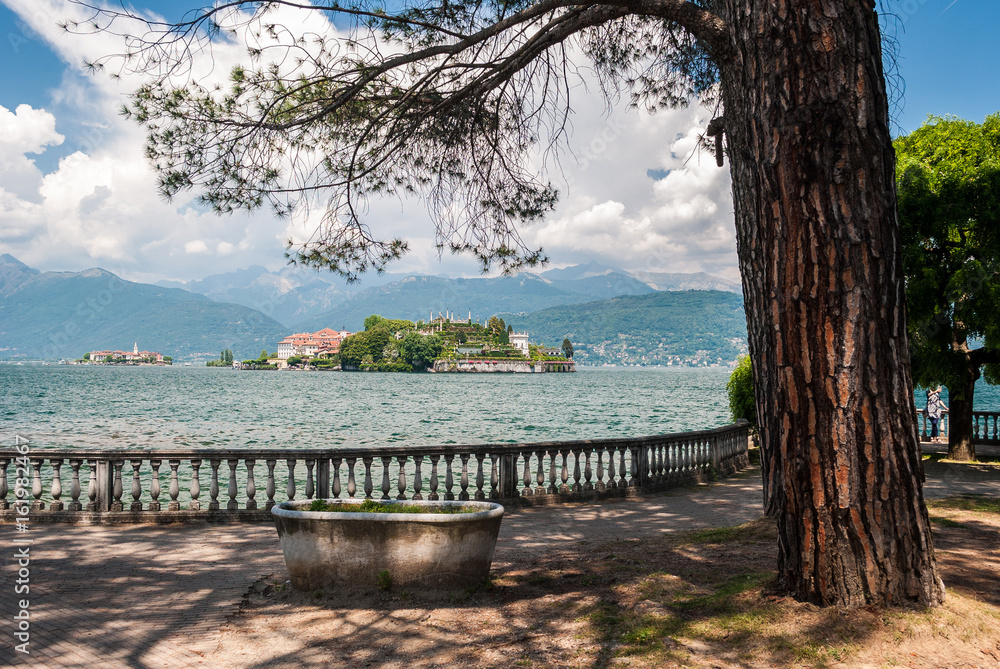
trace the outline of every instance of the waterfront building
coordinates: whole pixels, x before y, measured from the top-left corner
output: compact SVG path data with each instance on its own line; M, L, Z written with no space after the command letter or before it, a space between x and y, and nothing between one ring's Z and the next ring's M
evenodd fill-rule
M136 341L132 351L113 350L98 350L90 352L90 361L97 362L105 361L109 357L116 361L134 362L151 361L159 363L164 363L164 358L163 353L147 351L140 351Z
M343 340L352 334L345 330L336 331L329 327L313 333L295 333L284 338L278 345L277 356L279 360L286 360L291 357L296 356L311 358L321 356L333 355L339 352L339 348Z

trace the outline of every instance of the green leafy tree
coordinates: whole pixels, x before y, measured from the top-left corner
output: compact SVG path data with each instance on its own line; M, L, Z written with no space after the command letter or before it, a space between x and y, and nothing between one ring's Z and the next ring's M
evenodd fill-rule
M973 405L975 384L985 369L985 380L994 384L1000 382L1000 229L1000 112L979 124L953 117L931 117L921 128L896 140L897 180L909 324L908 328L914 380L924 386L947 385L950 405L949 458L975 459L973 435Z
M757 425L756 408L754 397L752 364L749 356L745 355L740 357L727 382L727 393L731 418L735 421L741 419L746 419L755 430Z
M339 351L339 357L342 366L347 366L356 367L360 365L363 357L367 354L366 332L359 332L349 336L342 341Z
M400 353L402 360L416 368L425 368L430 366L440 355L444 345L442 339L436 335L425 336L415 333L409 333L400 343Z
M90 352L86 352L88 353L85 353L82 359L85 360L89 361L90 359Z
M147 152L167 198L191 188L215 211L252 210L270 203L282 215L302 214L305 202L322 197L329 207L309 241L288 248L294 261L344 274L353 281L362 271L383 269L408 249L405 240L378 236L363 217L369 197L416 194L425 198L436 221L439 247L472 253L484 267L508 272L546 260L542 250L525 246L516 225L544 219L556 205L557 191L535 167L540 146L558 150L571 134L554 119L570 119L575 72L593 71L610 97L625 92L636 106L648 109L681 106L697 99L722 112L704 129L720 167L728 158L763 451L767 451L765 510L776 519L779 538L778 587L803 599L847 608L908 602L937 605L945 596L934 563L929 521L921 500L920 463L907 350L901 255L881 36L875 3L856 0L667 0L581 4L571 0L523 0L515 3L463 0L319 2L315 5L235 0L202 10L175 24L151 23L133 31L119 60L99 59L94 65L142 72L145 82L132 96L125 112L147 129ZM237 36L240 17L246 18L248 58L219 90L182 76L225 24ZM276 8L319 13L355 28L259 43L284 31L269 15ZM70 30L117 30L128 10L108 8Z
M299 356L292 356L287 359L287 364L290 366L297 366L302 364L303 358Z
M364 320L364 329L367 331L372 329L376 326L386 321L386 319L380 315L372 314Z
M568 338L564 338L561 348L564 355L567 359L571 359L574 353L574 349L571 342Z

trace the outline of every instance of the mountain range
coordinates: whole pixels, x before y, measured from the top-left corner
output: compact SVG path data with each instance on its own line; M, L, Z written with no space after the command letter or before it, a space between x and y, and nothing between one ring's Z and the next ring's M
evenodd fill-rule
M532 340L558 345L567 336L578 348L581 362L643 364L666 364L675 360L695 364L733 359L746 337L739 286L706 274L662 274L633 272L592 264L505 277L464 279L435 276L375 275L368 284L347 284L331 276L289 266L275 273L258 266L186 283L164 282L155 285L130 282L100 268L77 272L40 272L5 254L0 256L0 358L79 358L87 351L106 348L128 350L136 342L142 349L162 352L179 360L215 358L222 349L230 348L238 359L256 357L263 348L274 352L278 341L293 331L314 331L327 327L359 331L366 316L376 313L388 318L423 319L446 311L483 320L500 312L515 327L532 332Z
M143 350L157 351L175 358L195 358L216 357L222 349L229 348L242 357L256 357L263 348L273 349L286 332L283 325L259 312L240 305L220 303L189 291L127 281L102 269L92 269L81 272L41 272L25 265L9 254L0 255L0 358L78 358L87 352L99 349L131 350L135 343Z
M368 315L377 313L389 318L419 319L428 314L449 311L482 319L498 312L525 313L553 306L582 303L626 295L643 295L660 291L707 290L741 293L739 284L703 273L691 274L629 271L592 262L587 264L535 273L526 272L507 277L463 279L424 275L389 274L365 276L361 283L349 284L334 276L296 267L285 267L273 273L260 265L185 283L175 282L157 284L185 289L221 301L244 305L262 311L295 331L312 331L326 326L357 330Z

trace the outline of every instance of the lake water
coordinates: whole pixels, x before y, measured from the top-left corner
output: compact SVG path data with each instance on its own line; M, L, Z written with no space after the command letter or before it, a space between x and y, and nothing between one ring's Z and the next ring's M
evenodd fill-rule
M647 435L720 426L729 422L725 385L730 371L724 368L581 368L576 374L390 374L370 373L239 371L223 368L0 365L0 445L11 446L16 433L30 438L35 448L254 448L328 448L402 443L418 445L469 443L506 443ZM982 385L977 389L976 409L1000 409L998 389ZM917 392L917 405L923 407L923 392Z
M413 445L518 442L638 436L720 426L729 422L725 385L730 370L723 368L584 368L574 374L400 374L316 372L238 371L224 368L0 365L0 444L11 446L16 433L30 438L35 448L240 448L325 448L404 443Z

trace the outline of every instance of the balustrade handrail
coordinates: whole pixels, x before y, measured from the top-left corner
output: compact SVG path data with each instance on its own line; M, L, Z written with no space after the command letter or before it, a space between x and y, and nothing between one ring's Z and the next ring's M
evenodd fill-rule
M381 495L381 499L427 499L489 499L513 503L544 503L650 492L732 473L748 466L748 423L741 421L718 428L650 436L521 443L310 449L37 449L0 449L0 519L9 519L27 507L49 520L144 521L176 518L179 511L195 517L261 518L281 498L294 499L301 486L306 499ZM20 470L22 483L30 480L30 492L22 485L12 502L7 499ZM63 481L68 477L70 481L65 503ZM257 496L266 497L262 509Z
M225 449L68 449L32 448L30 457L97 458L113 458L130 459L138 456L153 457L160 459L225 459L232 456L243 457L251 456L259 460L267 457L286 458L292 455L300 455L300 459L332 456L351 457L379 456L385 453L398 454L444 454L475 451L512 453L532 449L565 449L580 446L611 444L634 445L638 446L666 441L691 439L728 433L734 429L746 428L747 422L741 418L739 422L715 428L633 437L506 443L484 443L413 446L399 445L387 445L379 447L371 447L308 449L265 449L247 448ZM9 448L0 448L0 458L17 455L16 450Z

